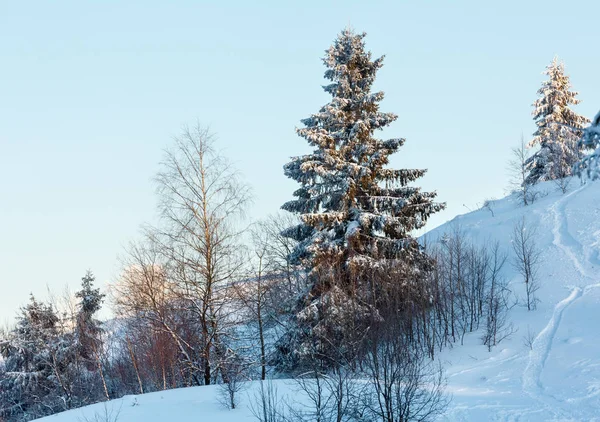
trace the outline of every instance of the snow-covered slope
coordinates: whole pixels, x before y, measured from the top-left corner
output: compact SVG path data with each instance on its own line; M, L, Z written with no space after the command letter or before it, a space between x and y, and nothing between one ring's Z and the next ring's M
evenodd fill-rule
M549 193L528 207L521 206L513 196L492 202L491 206L459 217L427 234L431 240L453 230L454 225L459 224L463 232L475 241L484 243L496 239L512 258L511 237L513 225L525 216L530 227L535 226L538 232L537 242L542 252L542 262L539 274L541 287L537 294L541 302L536 310L528 312L522 305L510 310L510 320L518 331L489 352L481 343L479 332L468 335L463 346L458 345L441 353L448 375L448 389L454 399L442 421L548 421L553 420L600 421L600 181L581 186L578 180L573 180L567 194L561 194L552 183L539 184L538 190ZM130 396L108 403L108 409L120 409L119 422L145 421L150 422L200 420L223 422L254 420L247 404L257 385L249 385L237 410L227 410L218 404L216 387L201 387L155 393L134 397ZM91 420L104 413L104 403L41 419L48 422L71 422ZM524 298L524 285L511 265L506 265L504 274L511 282L510 287L519 297ZM281 393L294 394L288 381L276 381ZM529 331L534 339L531 349L523 340Z
M600 183L596 182L581 186L578 180L573 179L568 193L561 194L552 183L539 184L538 190L549 194L528 207L518 206L516 198L510 197L492 202L490 210L485 208L459 217L427 234L430 238L439 236L457 224L470 238L483 243L496 238L509 253L512 260L511 237L513 225L524 217L530 226L537 228L539 246L543 255L538 278L541 285L538 295L541 301L536 310L528 312L523 306L513 308L510 312L510 319L518 331L489 353L480 345L479 335L471 335L466 344L444 352L450 391L453 395L453 402L444 419L450 421L535 421L564 420L585 421L600 420ZM523 283L512 267L508 265L505 274L511 281L511 287L522 299L525 295ZM534 339L532 350L523 341L530 331Z

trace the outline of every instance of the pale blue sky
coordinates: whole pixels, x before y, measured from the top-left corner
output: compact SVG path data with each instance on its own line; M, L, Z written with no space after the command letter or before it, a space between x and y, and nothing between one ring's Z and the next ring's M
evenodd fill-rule
M200 121L211 126L226 154L236 163L257 196L251 215L257 217L276 211L296 187L281 171L289 156L308 151L304 141L293 133L296 125L328 100L321 88L324 69L319 58L345 25L368 32L367 45L375 55L387 55L376 86L387 93L381 110L396 112L400 117L383 135L407 137L407 143L393 160L394 166L430 168L420 185L439 192L439 199L448 203L448 210L431 219L431 228L489 198L502 196L506 183L506 162L522 131L527 138L534 129L530 111L545 67L557 53L563 60L583 103L576 110L590 117L600 108L599 58L597 54L599 2L549 1L335 1L232 1L228 2L174 1L43 1L33 2L0 0L0 299L0 320L12 317L31 291L43 297L46 284L57 290L68 284L76 289L87 268L93 269L102 285L118 275L117 255L143 222L155 219L155 202L151 180L163 150L184 124Z

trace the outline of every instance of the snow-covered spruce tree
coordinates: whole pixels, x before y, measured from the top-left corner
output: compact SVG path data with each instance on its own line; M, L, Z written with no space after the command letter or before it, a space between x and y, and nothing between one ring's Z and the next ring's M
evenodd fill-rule
M73 392L68 381L70 368L74 360L74 351L72 337L67 334L61 334L59 328L59 318L51 305L41 303L31 296L31 300L21 311L14 329L9 332L6 340L2 345L1 352L4 359L5 371L0 378L0 417L12 421L26 421L71 408Z
M566 177L572 175L572 167L583 158L583 151L578 141L582 135L582 130L590 120L574 112L568 106L579 104L580 100L575 97L579 94L571 89L571 84L569 78L565 73L564 64L555 57L551 64L545 70L544 74L548 75L548 80L544 81L538 92L539 98L533 103L534 109L533 114L537 129L528 146L531 147L539 145L540 149L526 161L529 174L525 183L534 184L540 181L553 180Z
M81 290L74 295L79 299L77 308L76 323L76 331L75 329L78 356L82 361L88 371L92 373L96 373L102 384L104 396L107 400L110 399L106 383L101 360L103 344L102 336L103 332L102 323L96 318L96 314L100 311L105 295L100 293L100 289L94 287L95 278L92 272L88 270L82 279Z
M96 356L102 345L102 341L101 337L102 331L101 322L94 317L101 308L105 295L101 293L99 289L93 286L95 279L94 275L88 270L82 280L81 289L74 294L79 300L77 307L76 326L77 341L79 355L84 361L88 367L94 368L95 364Z
M585 156L575 167L575 173L581 176L584 172L591 180L600 179L600 111L593 120L591 125L585 129L582 139L580 141L581 148L589 149L593 151L591 154Z
M296 130L314 149L311 154L295 157L284 168L284 174L302 185L294 193L295 199L284 204L281 208L300 215L301 223L286 230L283 234L300 242L292 254L293 261L304 264L310 272L312 286L301 304L295 319L298 326L280 342L280 353L295 361L305 355L317 354L326 358L335 353L325 344L333 345L345 355L353 348L349 334L359 336L370 321L382 318L376 297L382 286L375 285L375 271L392 268L402 275L403 283L407 286L425 274L432 263L410 232L423 227L431 213L444 209L444 204L432 202L436 193L426 193L409 184L422 176L427 170L393 169L387 168L389 157L405 143L404 139L380 140L374 132L384 128L397 119L396 114L379 112L379 104L385 94L371 91L377 72L383 65L383 56L372 61L371 53L365 50L364 35L345 28L323 58L326 67L325 78L332 82L323 89L333 97L319 112L302 121L305 127Z

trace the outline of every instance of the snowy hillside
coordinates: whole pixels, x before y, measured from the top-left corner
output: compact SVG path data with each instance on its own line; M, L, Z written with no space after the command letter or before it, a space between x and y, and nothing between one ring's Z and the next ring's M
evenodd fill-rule
M539 189L549 194L528 207L517 206L514 196L496 201L491 205L491 210L483 209L461 216L428 234L435 238L450 229L449 225L458 224L471 237L483 243L496 238L509 252L513 225L524 217L532 227L537 226L538 242L542 255L539 276L541 287L538 293L541 301L537 310L529 312L521 305L510 310L510 319L518 330L510 339L505 340L490 353L481 347L478 336L472 334L465 346L458 346L444 353L450 390L453 395L453 402L445 418L449 420L482 421L486 420L517 421L575 420L580 421L600 420L600 288L600 183L591 183L581 187L578 180L573 180L568 192L562 195L551 182L540 184ZM523 284L512 266L507 266L506 275L512 280L511 288L522 299L525 294ZM532 351L524 342L529 331L534 337Z
M567 194L561 194L552 183L542 183L536 188L547 194L528 207L521 206L513 196L493 201L489 207L463 215L427 234L430 241L452 231L457 223L464 233L474 241L484 243L497 239L512 259L511 238L513 225L524 217L530 228L537 228L537 242L543 254L539 272L540 288L537 295L541 301L535 311L529 311L521 304L511 309L509 316L517 331L490 351L482 345L479 332L466 336L464 347L459 345L442 353L448 377L448 388L453 400L442 421L537 421L560 420L587 421L600 420L600 182L580 186L579 180L573 180ZM226 410L218 403L218 387L202 387L153 393L134 397L130 396L108 403L106 409L119 414L119 422L203 420L229 422L254 419L247 405L257 385L250 385L241 395L240 409ZM105 411L104 403L48 417L40 420L51 422L67 422L100 420ZM510 287L521 300L525 296L523 283L511 264L505 266L505 275L510 281ZM276 381L282 394L296 394L288 381ZM531 348L524 340L529 332L533 341Z

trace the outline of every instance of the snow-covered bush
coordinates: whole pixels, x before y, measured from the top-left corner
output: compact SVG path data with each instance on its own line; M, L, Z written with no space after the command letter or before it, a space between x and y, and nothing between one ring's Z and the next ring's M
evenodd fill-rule
M575 167L575 172L580 175L586 174L591 180L600 179L600 111L593 120L591 125L583 131L583 135L580 141L580 145L584 148L592 150L593 152L582 159Z

